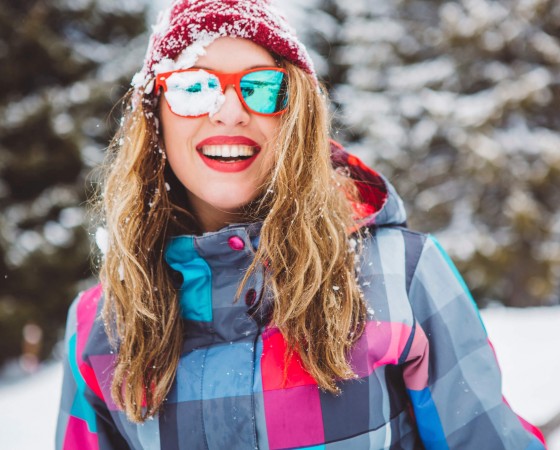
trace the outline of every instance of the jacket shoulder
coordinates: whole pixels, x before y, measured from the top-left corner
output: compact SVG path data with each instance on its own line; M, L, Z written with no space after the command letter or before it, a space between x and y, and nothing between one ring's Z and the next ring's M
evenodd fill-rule
M403 279L408 294L412 280L425 247L430 238L428 234L412 230L403 226L371 226L367 231L364 241L365 257L369 264L373 261L377 260L379 270L385 275L390 274L397 275Z
M363 237L359 265L357 269L359 273L358 280L368 308L368 315L371 320L395 324L399 327L405 326L408 333L412 331L415 321L409 298L411 286L428 237L426 234L417 232L398 226L371 227Z

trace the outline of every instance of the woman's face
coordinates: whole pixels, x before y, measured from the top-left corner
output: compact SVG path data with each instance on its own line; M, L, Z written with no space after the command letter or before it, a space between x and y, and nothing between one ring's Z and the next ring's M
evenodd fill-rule
M242 218L236 215L242 207L257 197L265 180L272 170L273 163L274 141L280 126L280 116L260 116L248 111L240 101L233 86L228 86L225 91L225 102L216 114L199 117L182 117L172 113L164 96L162 96L160 115L167 158L174 173L186 189L186 195L204 231L214 231L232 222L239 222ZM228 73L237 72L251 68L276 65L275 60L265 49L246 39L223 37L216 40L206 48L206 54L199 58L195 67ZM216 155L225 155L239 153L246 155L255 154L254 158L242 161L232 162L216 159Z

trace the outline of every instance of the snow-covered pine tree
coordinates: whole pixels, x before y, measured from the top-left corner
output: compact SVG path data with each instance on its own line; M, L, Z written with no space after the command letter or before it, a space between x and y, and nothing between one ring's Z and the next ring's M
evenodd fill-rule
M90 276L89 252L90 242L84 227L84 202L86 198L86 177L91 168L102 160L115 120L108 117L112 107L126 90L133 73L141 65L146 39L145 3L131 0L115 2L108 0L54 0L49 2L28 0L19 2L5 2L0 9L0 179L0 363L19 354L22 340L22 329L26 323L35 323L43 329L42 357L46 356L60 337L68 305L84 280Z
M388 176L396 184L406 203L411 227L435 233L451 253L480 304L496 299L511 307L558 303L560 276L560 38L560 3L554 0L467 0L445 1L404 0L323 0L319 6L335 26L330 33L330 44L317 48L334 68L327 69L337 110L339 137L355 152Z

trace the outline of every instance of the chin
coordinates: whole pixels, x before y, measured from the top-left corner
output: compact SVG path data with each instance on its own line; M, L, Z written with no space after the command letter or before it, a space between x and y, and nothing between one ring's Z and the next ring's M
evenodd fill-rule
M240 211L243 207L251 202L257 196L248 196L246 197L236 196L233 198L226 198L223 196L218 198L208 199L206 200L208 204L217 209L230 213L236 213ZM231 192L227 194L227 197L231 197Z

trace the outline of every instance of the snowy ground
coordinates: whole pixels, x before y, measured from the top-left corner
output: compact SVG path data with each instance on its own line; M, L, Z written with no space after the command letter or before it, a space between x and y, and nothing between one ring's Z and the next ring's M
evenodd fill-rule
M504 390L506 397L516 412L535 424L542 424L560 411L560 392L557 381L560 370L560 354L558 350L560 322L560 307L518 310L502 308L488 309L482 312L488 332L498 355L504 376ZM58 362L46 366L35 375L16 381L0 381L0 449L5 450L49 450L53 448L55 424L62 370ZM549 438L549 450L560 450L560 430Z

